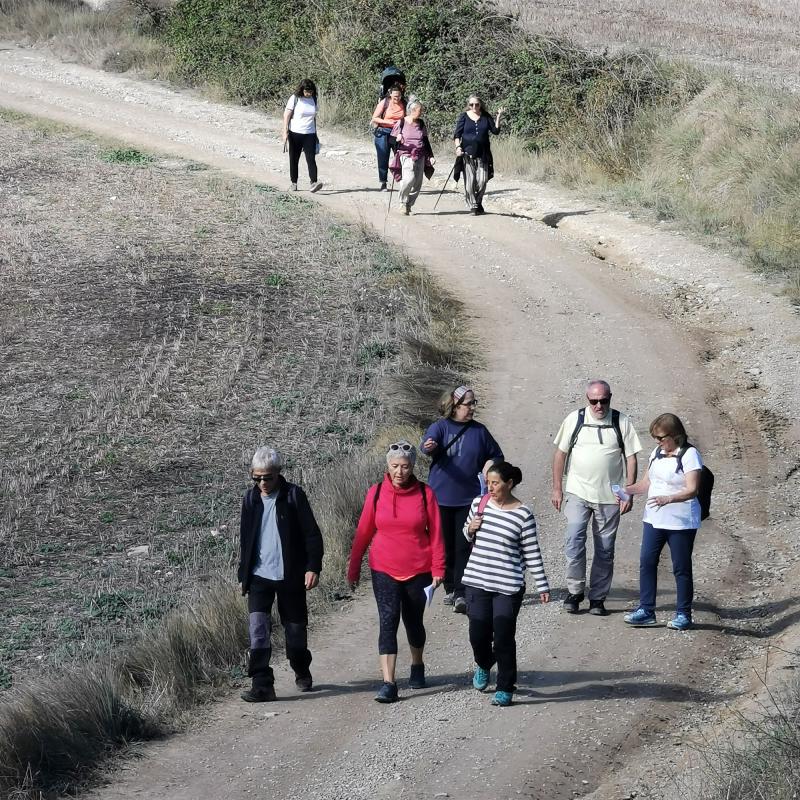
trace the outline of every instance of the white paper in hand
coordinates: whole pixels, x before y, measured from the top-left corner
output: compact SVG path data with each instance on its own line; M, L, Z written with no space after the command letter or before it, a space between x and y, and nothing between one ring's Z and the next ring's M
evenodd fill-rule
M426 606L430 607L432 603L434 593L436 587L432 584L424 588L424 592L426 597Z
M623 490L619 485L615 484L611 486L612 493L620 500L624 502L630 500L630 495Z

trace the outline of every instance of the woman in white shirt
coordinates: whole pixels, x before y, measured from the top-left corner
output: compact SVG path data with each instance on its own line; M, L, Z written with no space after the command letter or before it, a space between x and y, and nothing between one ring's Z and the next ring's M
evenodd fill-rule
M658 444L650 457L649 468L643 479L625 488L629 494L648 494L643 517L643 534L640 556L640 597L639 608L624 616L624 621L632 626L642 627L656 624L655 608L658 562L665 543L669 546L677 590L676 614L666 627L683 632L692 627L693 578L692 571L692 554L696 533L701 523L701 509L698 497L703 462L697 449L689 444L684 426L677 416L666 413L655 418L648 429Z
M284 143L288 142L291 187L293 191L297 191L299 161L301 153L305 154L311 186L310 191L315 192L322 188L322 183L318 181L316 155L318 142L316 120L318 106L316 85L309 79L304 79L287 102L283 118L282 139Z

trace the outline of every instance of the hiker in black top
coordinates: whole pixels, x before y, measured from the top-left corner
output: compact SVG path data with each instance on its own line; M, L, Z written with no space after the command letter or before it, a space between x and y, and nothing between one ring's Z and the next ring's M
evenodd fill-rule
M250 644L248 673L252 679L252 688L241 695L247 703L275 700L273 671L270 666L271 650L271 611L275 598L285 635L287 657L294 671L297 688L306 692L312 688L312 677L309 669L312 658L307 643L308 614L305 593L317 586L323 558L323 540L305 493L298 485L287 482L280 474L282 467L282 456L272 448L260 447L253 456L250 474L254 484L243 497L240 526L240 557L238 579L248 600Z
M492 178L494 173L489 134L498 134L500 129L500 120L505 109L499 109L494 120L488 112L483 109L481 99L472 94L467 100L467 108L458 118L454 133L455 155L462 160L463 166L465 197L467 208L475 215L485 213L482 202L488 181Z

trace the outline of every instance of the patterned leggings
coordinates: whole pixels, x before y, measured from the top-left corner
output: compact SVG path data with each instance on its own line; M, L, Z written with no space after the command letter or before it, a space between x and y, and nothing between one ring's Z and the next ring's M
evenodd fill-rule
M398 653L397 633L401 616L406 629L409 645L415 648L423 648L426 640L423 617L426 600L424 588L432 583L432 577L430 572L417 575L405 581L398 580L385 573L372 570L372 585L377 604L380 624L378 651L380 655L390 655Z

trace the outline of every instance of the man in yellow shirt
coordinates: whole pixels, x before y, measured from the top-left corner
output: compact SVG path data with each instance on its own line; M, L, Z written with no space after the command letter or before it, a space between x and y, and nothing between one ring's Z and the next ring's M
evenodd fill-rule
M616 535L621 515L631 510L633 500L620 501L611 490L612 485L624 486L635 482L637 475L637 454L642 448L636 432L627 416L610 407L612 394L608 381L592 379L586 387L587 406L570 413L562 423L554 441L552 505L559 511L563 509L567 522L565 545L567 595L562 605L568 613L577 613L585 597L587 528L591 521L594 547L589 589L589 613L600 616L607 615L604 603L612 582Z

